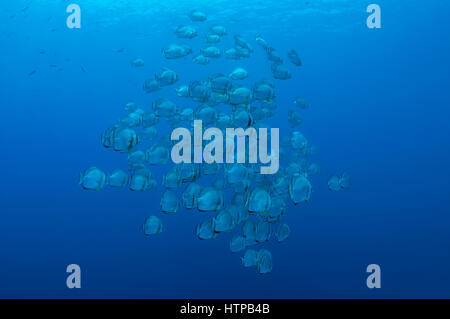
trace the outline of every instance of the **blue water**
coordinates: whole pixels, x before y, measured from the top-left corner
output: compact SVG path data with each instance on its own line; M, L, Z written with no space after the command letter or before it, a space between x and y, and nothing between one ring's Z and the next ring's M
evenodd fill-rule
M0 140L1 144L0 223L0 298L450 298L450 292L450 165L450 61L450 3L444 0L424 1L377 1L382 10L382 29L372 30L366 27L368 1L351 0L296 1L252 0L140 1L73 0L82 8L82 29L73 31L65 26L67 1L19 0L0 3ZM282 244L269 243L274 261L273 273L262 275L242 267L239 256L229 253L229 235L219 236L214 241L199 241L193 228L207 214L183 210L171 215L163 215L158 211L162 188L142 193L110 189L94 192L83 191L77 182L79 172L92 165L108 170L126 167L124 156L105 149L100 144L100 134L121 116L123 103L131 98L148 110L156 97L173 96L173 87L165 88L155 95L147 95L141 87L144 80L164 66L176 70L182 79L178 84L204 79L217 72L227 73L238 64L248 69L251 82L270 75L270 66L253 39L259 32L284 55L294 47L301 55L303 66L296 70L292 65L293 79L275 82L279 107L271 125L284 128L294 96L300 95L306 98L310 106L305 112L301 132L320 149L316 159L323 173L313 180L314 192L309 203L295 207L290 203L284 221L290 225L291 237ZM202 29L214 21L227 27L229 35L221 46L231 43L232 34L242 34L256 48L253 55L239 63L221 58L205 67L192 63L190 58L174 61L165 60L160 51L163 46L176 41L172 29L179 24L190 24L186 14L196 7L209 15ZM328 177L345 171L350 173L353 182L351 190L332 193L327 188ZM143 236L140 225L148 215L160 216L164 223L164 232L152 238ZM66 288L66 265L79 264L82 271L82 289ZM366 285L366 266L373 263L381 265L381 289L368 289ZM131 68L129 60L139 56L147 62L143 69ZM202 46L199 36L190 43L197 50ZM151 168L160 177L166 168ZM123 54L115 51L125 47Z

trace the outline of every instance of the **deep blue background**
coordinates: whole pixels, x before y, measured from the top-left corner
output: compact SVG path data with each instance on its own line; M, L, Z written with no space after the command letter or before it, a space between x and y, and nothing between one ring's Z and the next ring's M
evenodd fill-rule
M338 298L450 297L450 196L450 154L449 3L445 1L378 1L382 9L382 30L369 30L365 25L366 1L275 1L163 1L122 1L108 7L109 1L74 1L82 7L82 30L69 30L65 25L67 1L35 1L0 3L0 142L1 148L0 165L0 298L33 297L77 298L81 297L170 298ZM300 52L305 66L293 70L293 80L276 82L279 107L271 124L284 128L295 95L303 95L311 106L304 113L303 134L320 149L316 159L322 169L322 175L313 179L314 193L309 204L289 208L284 220L291 226L292 236L283 244L268 244L274 259L274 271L269 275L257 275L254 269L243 269L238 255L231 254L228 247L229 235L219 236L215 241L199 241L194 234L194 226L205 217L200 213L182 210L166 217L159 212L159 201L163 188L143 193L106 189L100 192L85 192L77 185L79 171L92 165L108 170L125 167L126 158L102 147L100 141L101 132L120 118L123 103L132 98L147 110L156 97L166 96L185 106L193 103L174 98L174 87L165 88L156 95L146 95L141 88L143 81L164 66L180 73L180 85L193 80L202 80L217 72L228 73L236 66L246 67L250 74L248 84L270 74L270 66L253 40L258 31L283 54L293 47ZM225 48L232 43L232 34L240 33L255 45L255 55L239 63L221 58L205 68L189 60L167 61L161 55L160 48L176 40L172 31L176 25L189 22L185 14L195 7L208 13L209 21L201 27L204 33L209 23L220 22L230 30L220 47ZM350 173L354 185L349 190L331 194L326 185L328 177L345 171ZM153 214L162 217L165 229L161 235L151 238L143 236L140 227L145 217ZM370 290L365 285L365 267L372 263L380 264L382 271L382 289ZM65 268L72 262L82 267L82 290L67 290ZM129 62L132 57L142 57L146 63L144 69L132 69ZM202 39L198 38L189 43L197 50L201 47ZM165 168L151 168L159 177ZM50 68L48 64L56 64L61 70ZM123 47L124 53L114 52Z

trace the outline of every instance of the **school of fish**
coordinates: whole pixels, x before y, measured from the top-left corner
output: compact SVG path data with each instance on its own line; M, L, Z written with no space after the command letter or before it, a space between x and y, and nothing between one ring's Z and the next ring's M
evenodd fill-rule
M321 173L319 166L310 160L316 150L298 129L302 122L301 112L309 106L302 97L294 97L287 119L292 132L280 141L280 168L275 175L263 175L259 173L259 164L239 163L226 164L188 163L174 164L164 175L160 184L165 188L160 200L160 211L165 214L173 214L181 209L198 210L205 218L196 228L196 234L200 240L210 240L225 234L230 234L229 250L233 253L240 253L243 267L254 267L259 274L271 273L273 265L271 252L264 248L258 249L254 247L272 240L278 242L286 241L290 234L290 227L281 220L286 211L286 201L290 200L295 205L302 205L310 200L312 189L311 178ZM124 105L124 114L117 123L106 129L101 137L102 146L127 155L127 170L117 169L107 173L96 167L89 167L81 173L79 183L83 189L97 191L106 187L121 188L142 192L157 188L158 182L149 167L170 163L170 152L174 143L170 138L170 131L164 133L158 124L164 121L172 128L180 126L191 127L194 120L203 120L203 131L210 125L224 130L228 127L257 128L271 128L267 123L277 107L274 81L262 79L249 88L238 83L248 77L248 71L241 67L237 67L229 74L212 74L208 79L184 84L175 88L173 93L199 104L194 108L187 107L181 108L169 99L160 98L153 101L152 110L144 110L131 100ZM250 57L254 50L250 43L240 35L234 35L234 47L222 50L216 46L227 33L225 26L212 24L204 37L205 45L192 58L193 63L205 66L213 59L224 58L238 61ZM274 80L287 80L293 77L281 54L258 33L254 41L266 53ZM145 92L151 93L179 82L183 77L168 68L162 68L154 77L146 80L142 87ZM184 59L195 51L187 45L171 43L161 50L165 59ZM143 221L142 229L145 236L159 235L163 230L162 216L149 216ZM350 177L346 172L338 176L332 176L328 182L328 188L334 192L350 188ZM183 24L175 28L175 38L187 40L199 36L196 26ZM187 15L193 24L206 23L207 15L199 10L193 10ZM299 67L303 64L298 53L292 49L285 55L291 67ZM133 67L143 67L144 60L136 57L130 62ZM230 112L219 111L216 107L221 104L228 105Z

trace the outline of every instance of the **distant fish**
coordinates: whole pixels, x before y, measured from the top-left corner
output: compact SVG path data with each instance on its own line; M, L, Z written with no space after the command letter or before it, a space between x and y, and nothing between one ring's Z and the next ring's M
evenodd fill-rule
M221 53L220 49L214 46L207 46L209 47L202 48L200 51L202 55L208 58L216 58L220 57Z
M54 64L50 64L49 67L51 68L55 68L58 66Z
M33 75L38 71L35 70L31 71L28 75L28 76L32 76Z
M186 25L180 25L176 28L175 33L175 35L179 38L184 38L191 39L197 36L197 32L196 29L190 26Z
M136 58L130 61L130 62L133 67L143 67L144 65L145 64L143 59L140 58Z
M117 53L123 53L125 50L125 48L121 48L115 51Z
M245 69L238 67L240 68L236 68L232 73L230 73L229 77L234 80L242 80L248 77L248 73Z
M23 8L22 7L21 12L26 12L29 8L29 6L27 6Z
M80 67L82 71L82 72L86 73L86 70L82 64Z
M198 64L203 65L209 64L210 61L209 58L206 57L200 54L198 55L197 56L193 58L193 61Z
M206 21L207 19L207 15L202 12L198 10L192 10L188 15L192 21L201 22Z
M216 24L209 27L210 31L210 32L219 36L223 36L227 33L226 28L220 25Z
M45 50L43 49L42 48L39 52L39 54L45 54Z
M205 38L207 43L216 43L220 42L220 36L216 34L207 34Z
M288 56L289 59L291 63L297 66L301 66L302 64L301 60L296 51L292 49L292 50L289 51Z
M264 40L260 34L258 34L255 39L259 46L260 45L263 49L267 50L266 49L269 47L267 41L265 39Z
M192 53L192 49L186 45L171 44L167 47L162 49L162 52L166 59L176 59L181 58L188 55Z

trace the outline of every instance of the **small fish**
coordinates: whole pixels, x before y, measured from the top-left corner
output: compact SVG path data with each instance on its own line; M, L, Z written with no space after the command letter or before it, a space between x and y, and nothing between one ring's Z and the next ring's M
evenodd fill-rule
M297 66L301 66L302 64L302 62L296 51L292 49L292 50L289 51L288 56L289 59L291 63Z
M117 53L123 53L125 50L125 48L121 48L115 51Z
M38 71L35 70L31 71L28 75L28 76L32 76L33 75Z
M145 64L143 59L140 58L136 58L130 61L130 62L133 67L143 67L144 65Z
M51 68L55 68L58 66L54 64L50 64L49 67Z
M80 67L82 71L82 72L86 73L86 70L83 66L82 64Z

